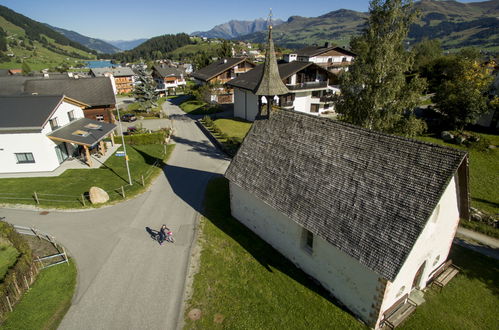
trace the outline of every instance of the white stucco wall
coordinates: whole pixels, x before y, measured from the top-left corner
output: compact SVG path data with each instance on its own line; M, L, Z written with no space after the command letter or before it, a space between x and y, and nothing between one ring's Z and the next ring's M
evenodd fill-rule
M257 96L252 93L248 91L237 88L234 88L234 117L242 118L249 121L254 121L258 113L258 100Z
M369 315L373 309L372 305L377 296L377 287L379 283L379 276L371 270L359 263L354 259L317 236L314 236L313 253L309 253L304 247L303 234L303 228L283 214L264 203L235 184L231 182L230 187L231 211L233 216L271 245L307 273L321 282L323 286L330 291L352 311L367 322L369 321Z
M74 111L74 115L75 119L84 118L84 114L82 109L75 105L63 101L49 119L57 118L57 121L60 128L70 123L68 115L69 111ZM49 122L47 122L43 129L42 128L42 133L47 134L53 131L52 130Z
M419 285L420 290L426 287L426 283L429 279L431 273L447 259L449 252L459 221L459 214L457 197L456 192L455 180L453 178L444 192L428 223L417 240L412 250L393 283L388 282L386 288L382 305L380 310L381 314L387 309L391 307L396 301L406 293L410 293L416 273L422 264L426 261L426 264ZM435 260L439 256L438 260L435 264Z
M48 171L52 171L57 168L59 164L55 150L55 143L48 139L44 133L21 133L19 134L0 134L0 173L16 173L25 172ZM15 153L32 153L35 163L18 164Z
M0 173L12 173L33 172L54 171L59 165L59 161L55 149L56 143L48 138L47 136L52 130L48 121L40 133L10 133L0 134ZM51 119L57 117L59 126L64 126L70 123L67 113L73 109L76 120L84 117L83 110L77 106L63 101L51 117ZM35 163L22 163L18 164L15 153L32 153ZM71 153L73 149L69 147L67 152Z

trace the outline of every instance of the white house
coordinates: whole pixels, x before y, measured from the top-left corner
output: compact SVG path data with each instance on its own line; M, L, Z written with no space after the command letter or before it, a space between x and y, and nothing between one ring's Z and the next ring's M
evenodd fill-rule
M83 109L88 105L62 95L54 96L43 96L32 95L28 96L14 96L0 97L0 115L2 119L0 123L0 173L38 172L53 171L70 156L84 151L86 160L89 161L90 150L96 148L102 150L103 146L101 140L113 131L116 125L84 118Z
M186 82L183 71L175 67L169 67L165 65L155 65L152 69L152 78L157 82L157 87L156 91L165 92L170 92L175 94L177 88L185 86Z
M315 45L306 47L289 54L284 54L283 59L287 62L299 61L302 62L311 62L321 66L332 72L337 73L342 70L347 71L350 64L354 61L356 54L353 53L343 48L336 46L332 46L328 43L326 43L322 46Z
M289 93L275 98L276 104L282 108L319 115L325 112L334 112L334 107L332 101L332 96L340 91L337 85L332 84L337 80L335 76L325 69L311 62L301 62L295 61L290 63L284 62L277 63L279 74L282 80L289 90ZM257 97L255 91L262 76L264 65L263 63L252 70L226 83L226 85L234 89L234 116L240 118L251 121L254 120L259 111L260 103L266 103L266 99Z
M344 123L303 113L278 109L271 112L269 119L256 120L225 174L230 182L230 202L232 215L307 273L316 279L350 310L373 329L383 327L391 316L391 311L407 306L409 298L420 293L446 261L460 217L468 218L467 154L463 151L375 132Z

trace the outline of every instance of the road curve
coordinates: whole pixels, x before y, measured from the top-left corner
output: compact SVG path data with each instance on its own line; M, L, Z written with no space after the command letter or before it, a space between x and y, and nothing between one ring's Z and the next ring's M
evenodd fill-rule
M136 198L114 206L90 211L64 212L51 212L45 216L36 211L3 209L0 215L5 216L8 222L23 225L33 225L45 232L50 233L67 248L76 260L78 269L78 281L77 290L71 307L60 325L60 329L176 329L179 320L186 274L192 244L206 184L213 175L223 173L228 165L228 160L209 141L190 119L176 106L166 102L163 107L170 116L175 132L176 148L164 170L147 192ZM146 231L146 227L157 229L164 223L173 230L176 240L175 244L160 246L150 238Z

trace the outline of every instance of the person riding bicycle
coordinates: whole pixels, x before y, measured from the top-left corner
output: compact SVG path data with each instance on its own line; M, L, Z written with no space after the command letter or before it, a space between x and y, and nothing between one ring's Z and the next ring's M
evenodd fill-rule
M171 235L171 232L169 228L164 224L163 224L159 231L159 240L160 244L163 244L164 240L166 239L167 235Z

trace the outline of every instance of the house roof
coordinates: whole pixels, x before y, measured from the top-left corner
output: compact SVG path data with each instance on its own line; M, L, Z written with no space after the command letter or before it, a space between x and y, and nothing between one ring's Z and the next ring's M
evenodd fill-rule
M159 76L164 77L169 77L173 76L176 77L180 77L183 75L183 71L177 68L173 67L166 67L156 66L157 65L153 66L153 70L157 72Z
M207 66L196 71L191 74L193 77L203 81L207 81L211 79L229 69L245 61L249 61L244 57L240 58L231 58L221 59L214 62Z
M8 69L0 69L0 77L9 76L10 74Z
M299 56L306 56L311 57L319 55L332 50L351 56L356 56L356 54L345 49L337 46L328 46L324 45L320 46L314 45L315 46L310 46L297 50L296 53Z
M262 76L262 73L264 68L264 64L260 64L251 70L243 74L242 74L228 82L226 84L233 87L237 87L255 92L255 91ZM281 79L285 79L297 72L307 67L312 66L317 66L320 70L325 70L311 62L298 62L300 61L286 62L280 61L278 64L278 68Z
M64 96L60 95L53 95L49 96L0 96L0 131L36 130L41 130L60 103L64 100Z
M131 68L127 67L115 67L117 68L111 67L107 67L103 68L95 68L91 69L91 71L94 75L96 77L100 77L105 76L106 73L111 73L114 77L127 76L131 76L135 75L135 74Z
M86 118L82 118L72 122L54 131L47 135L52 140L74 143L80 145L94 146L116 128L115 124L106 123Z
M390 281L394 280L451 179L467 155L464 151L379 133L329 119L292 111L274 110L269 120L256 120L225 174L228 179L305 228Z
M111 80L107 77L97 77L95 78L65 79L42 79L26 80L24 84L24 89L25 93L30 94L36 93L40 95L47 95L62 94L85 103L91 106L103 106L115 105L116 101Z

